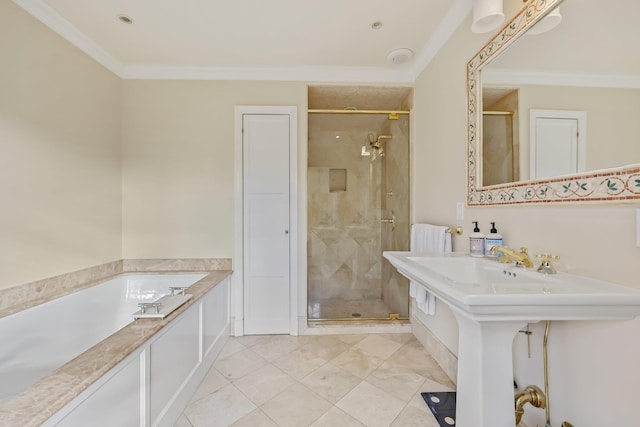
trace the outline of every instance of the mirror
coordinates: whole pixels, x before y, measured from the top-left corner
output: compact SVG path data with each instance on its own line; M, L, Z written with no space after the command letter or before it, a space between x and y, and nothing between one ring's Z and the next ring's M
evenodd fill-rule
M640 198L640 143L634 123L640 115L640 57L636 54L640 31L634 22L640 7L635 0L617 0L610 2L595 0L533 0L468 63L468 205L591 200L623 200ZM563 123L557 114L570 116L571 131L580 136L581 149L572 142L575 153L569 156L572 169L546 167L550 172L544 170L543 148L553 140L543 125L548 122ZM545 33L532 36L524 33L561 4L562 20L558 26ZM566 149L551 148L552 163L563 157ZM539 147L531 157L531 145ZM545 118L548 113L555 113L551 121ZM493 145L496 140L501 140L502 146ZM494 112L484 115L482 109Z

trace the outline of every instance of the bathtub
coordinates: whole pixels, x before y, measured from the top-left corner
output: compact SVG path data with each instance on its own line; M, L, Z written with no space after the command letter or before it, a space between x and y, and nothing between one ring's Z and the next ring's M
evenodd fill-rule
M210 366L228 334L228 273L147 274L125 274L102 283L5 317L0 319L0 419L6 421L17 415L13 425L91 425L98 420L110 420L106 425L172 425L184 408L191 394ZM169 286L193 286L186 291L194 297L165 319L132 319L139 302L151 302L168 293ZM47 408L33 408L34 402L42 402ZM17 413L28 409L29 419Z

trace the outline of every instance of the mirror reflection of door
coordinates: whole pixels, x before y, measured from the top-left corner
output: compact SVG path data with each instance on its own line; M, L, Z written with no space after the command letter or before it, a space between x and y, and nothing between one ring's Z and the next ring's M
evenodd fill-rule
M586 113L581 111L544 110L531 109L530 114L530 179L540 179L578 173L586 171Z

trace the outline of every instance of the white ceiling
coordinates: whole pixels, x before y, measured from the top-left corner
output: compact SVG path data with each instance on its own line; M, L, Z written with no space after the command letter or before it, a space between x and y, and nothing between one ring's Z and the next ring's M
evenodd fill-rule
M448 38L471 11L473 0L143 0L13 0L20 6L117 74L125 78L196 78L273 79L327 81L353 81L412 82ZM385 57L397 48L410 48L415 57L405 65L389 65ZM119 13L131 17L135 22L128 26L117 19ZM370 25L378 20L383 23L382 29L374 30Z

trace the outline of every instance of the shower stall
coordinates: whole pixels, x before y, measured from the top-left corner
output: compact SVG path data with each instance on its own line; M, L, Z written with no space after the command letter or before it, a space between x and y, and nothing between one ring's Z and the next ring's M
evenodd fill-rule
M482 184L488 186L519 181L521 177L520 171L519 118L518 99L519 95L517 90L501 88L487 88L483 91L482 152L483 165Z
M309 110L308 176L308 318L310 322L327 321L378 321L401 320L409 316L408 281L397 273L381 255L384 250L409 250L409 112L393 113L350 108L346 110Z

